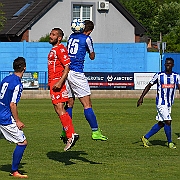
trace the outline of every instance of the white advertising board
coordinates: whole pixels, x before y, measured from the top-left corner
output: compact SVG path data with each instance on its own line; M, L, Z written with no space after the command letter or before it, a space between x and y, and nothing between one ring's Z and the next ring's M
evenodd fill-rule
M134 89L136 90L140 89L144 89L145 87L149 82L155 74L156 73L134 73ZM150 88L152 89L156 89L157 87L157 85L155 85Z

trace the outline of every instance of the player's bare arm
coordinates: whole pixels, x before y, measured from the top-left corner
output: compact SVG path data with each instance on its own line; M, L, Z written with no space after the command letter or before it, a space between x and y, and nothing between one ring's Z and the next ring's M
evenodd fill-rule
M90 54L89 52L89 58L92 60L96 59L95 58L95 52L91 52Z
M65 81L65 80L67 77L69 70L69 65L66 65L63 72L61 79L56 83L55 83L53 87L54 91L56 89L61 89L62 86Z
M150 89L152 85L152 84L149 83L145 88L142 93L142 94L137 102L137 107L141 105L142 105L144 96L147 94Z
M24 123L21 122L18 116L17 106L16 103L12 102L10 104L10 108L14 119L15 119L17 127L20 129L21 129L25 127Z

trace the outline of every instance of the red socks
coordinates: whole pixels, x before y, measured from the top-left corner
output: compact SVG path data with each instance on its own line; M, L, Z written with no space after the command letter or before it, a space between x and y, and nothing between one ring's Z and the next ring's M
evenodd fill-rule
M60 120L64 129L66 133L67 138L71 138L72 136L72 134L76 133L74 132L74 128L72 122L72 120L67 112L66 113L60 116Z

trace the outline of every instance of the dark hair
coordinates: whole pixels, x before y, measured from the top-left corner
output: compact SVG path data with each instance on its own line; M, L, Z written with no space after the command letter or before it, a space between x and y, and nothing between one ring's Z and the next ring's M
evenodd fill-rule
M59 36L63 38L64 34L63 30L59 28L55 28L51 29L57 31Z
M13 68L15 72L22 72L26 66L25 58L21 57L19 57L15 59L13 63Z
M84 22L85 26L84 32L92 31L94 28L94 23L93 22L89 20L85 20Z
M174 65L174 59L170 57L167 57L166 60L167 62L169 60L173 62Z

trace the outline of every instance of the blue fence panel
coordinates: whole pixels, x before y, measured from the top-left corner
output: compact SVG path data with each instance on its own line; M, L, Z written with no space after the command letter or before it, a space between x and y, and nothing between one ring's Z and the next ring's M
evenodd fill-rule
M161 62L160 53L156 52L151 52L147 53L147 71L145 72L153 72L155 73L161 71Z
M163 70L164 59L168 56L174 57L175 63L175 71L180 72L180 54L176 53L167 53L163 54L162 64L160 58L159 53L153 52L147 52L147 47L145 43L95 43L94 46L96 54L96 58L92 62L86 54L84 71L87 72L156 72L161 70L161 67ZM52 46L47 42L27 42L0 42L0 61L1 59L0 67L1 71L12 71L12 64L13 60L19 56L25 57L27 62L27 71L47 71L47 56ZM66 43L62 43L65 45L66 47Z
M95 44L94 46L96 54L96 58L93 62L89 60L88 55L86 57L85 62L85 66L84 71L87 72L145 72L147 68L147 60L146 62L147 56L147 45L144 43L125 43L127 44L119 43L107 43L105 44Z

